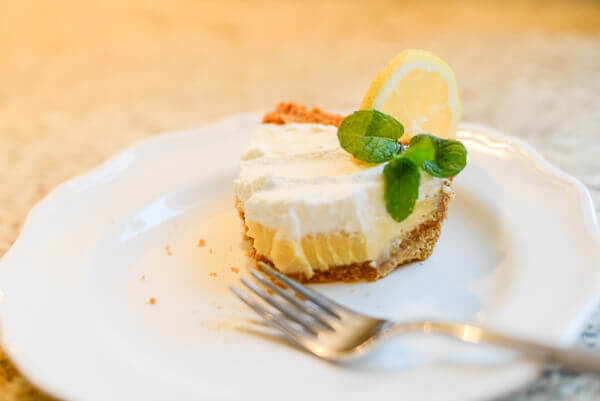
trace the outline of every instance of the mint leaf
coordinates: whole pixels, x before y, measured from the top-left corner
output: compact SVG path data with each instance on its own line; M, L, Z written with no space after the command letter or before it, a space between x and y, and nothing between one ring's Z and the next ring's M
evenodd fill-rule
M420 181L420 174L417 165L411 160L407 158L393 158L384 168L383 174L384 176L384 194L387 211L395 221L400 222L407 218L413 211L418 196Z
M380 163L391 159L400 152L401 147L397 140L403 135L404 131L402 124L392 117L376 110L360 110L345 118L338 129L338 138L341 146L359 160L371 163Z
M365 136L352 139L352 142L356 147L353 152L347 149L356 159L366 162L373 163L380 163L391 159L399 153L400 145L396 142L386 138L382 138L374 136Z
M400 156L409 159L415 163L415 165L420 166L427 160L434 160L438 146L436 142L439 138L428 135L419 135L412 138L409 145Z
M458 141L444 139L429 135L419 135L412 138L408 149L401 156L405 158L408 158L420 166L429 174L437 177L444 178L452 177L458 174L466 165L466 157L467 153L466 149L462 143Z

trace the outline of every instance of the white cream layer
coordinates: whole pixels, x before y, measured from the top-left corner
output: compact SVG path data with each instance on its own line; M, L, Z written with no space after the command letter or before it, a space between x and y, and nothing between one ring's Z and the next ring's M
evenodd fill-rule
M432 207L419 208L420 202L429 205L438 200L444 180L422 173L417 206L411 216L399 223L393 220L386 210L383 193L383 164L371 165L358 162L339 146L336 127L317 124L292 124L284 125L264 124L258 125L251 143L242 156L239 176L235 183L235 194L241 202L247 221L254 221L276 232L276 239L294 241L309 235L324 234L335 232L368 234L376 231L393 233L398 235L416 228L419 224L427 220Z

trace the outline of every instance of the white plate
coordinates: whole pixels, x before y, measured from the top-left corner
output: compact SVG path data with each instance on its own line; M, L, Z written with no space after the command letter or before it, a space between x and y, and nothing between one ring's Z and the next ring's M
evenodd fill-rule
M334 395L336 399L473 400L493 397L523 384L537 375L537 366L526 361L437 338L405 338L391 342L365 361L345 366L327 364L294 348L272 331L248 321L254 315L226 290L250 265L242 238L242 225L234 209L231 189L239 158L259 117L255 114L244 114L189 132L156 137L127 150L96 169L59 187L33 210L18 241L1 261L0 286L3 296L0 312L4 345L16 364L32 381L49 392L67 400L248 400L305 400ZM435 253L425 263L406 266L379 282L350 285L321 285L318 289L359 310L391 318L434 317L474 321L537 340L566 345L574 340L599 291L600 236L590 198L583 185L553 167L528 146L483 127L464 125L458 136L469 148L469 167L454 181L457 194ZM195 246L200 238L206 239L206 247ZM240 275L230 270L231 265L240 269Z

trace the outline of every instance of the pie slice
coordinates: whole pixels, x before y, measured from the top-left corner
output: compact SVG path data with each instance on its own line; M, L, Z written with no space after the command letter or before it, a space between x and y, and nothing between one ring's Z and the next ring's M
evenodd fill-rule
M441 224L446 216L449 202L453 195L450 179L437 178L422 172L418 198L413 211L404 221L397 222L387 213L383 197L383 165L373 165L359 162L340 147L336 130L344 117L292 103L280 103L273 112L267 114L256 130L251 143L242 156L239 176L235 183L236 204L246 227L246 234L253 246L255 259L268 263L287 275L304 282L359 281L373 281L383 277L399 266L411 262L423 260L430 256L441 232Z
M403 264L424 260L430 256L438 239L453 193L450 180L466 166L466 148L454 138L460 115L460 104L455 76L449 66L437 56L422 50L405 50L389 62L373 80L362 102L361 110L346 118L293 103L282 103L272 112L264 116L241 160L239 176L235 183L236 203L246 227L246 234L253 246L255 259L269 263L282 272L301 281L314 282L377 280Z

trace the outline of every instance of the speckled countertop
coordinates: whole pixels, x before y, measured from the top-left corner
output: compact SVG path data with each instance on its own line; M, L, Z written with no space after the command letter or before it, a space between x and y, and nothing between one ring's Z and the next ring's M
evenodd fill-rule
M592 192L596 206L600 210L600 5L597 1L492 2L432 2L426 3L372 1L274 2L164 0L83 2L74 0L0 0L0 227L0 256L6 251L17 236L28 210L57 184L98 164L116 151L141 138L172 130L190 128L235 112L269 109L280 100L294 100L331 109L356 108L372 77L387 60L405 47L425 48L440 54L456 71L463 102L463 120L488 124L530 142L548 159L584 182ZM548 369L537 382L505 400L600 400L600 379ZM21 376L0 348L0 401L52 399L38 392ZM600 313L595 314L580 340L585 347L595 348L600 327Z

